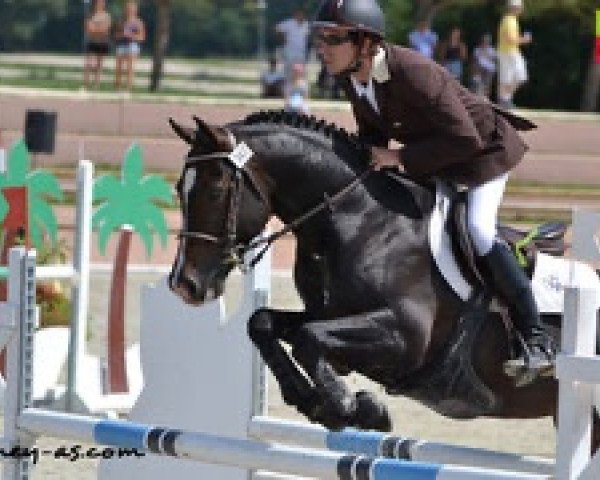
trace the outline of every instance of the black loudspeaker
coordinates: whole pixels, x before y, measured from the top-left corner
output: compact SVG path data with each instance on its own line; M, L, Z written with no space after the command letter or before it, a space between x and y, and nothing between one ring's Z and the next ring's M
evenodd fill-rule
M54 153L56 130L57 116L56 112L50 112L38 110L27 110L25 121L25 142L30 153L43 153L50 154Z

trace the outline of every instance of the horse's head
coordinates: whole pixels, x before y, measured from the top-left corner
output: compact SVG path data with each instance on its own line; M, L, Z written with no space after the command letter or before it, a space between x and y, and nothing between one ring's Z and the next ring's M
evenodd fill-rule
M176 186L182 214L182 223L177 254L169 278L169 287L187 303L198 304L215 298L222 294L226 277L239 262L239 255L243 253L251 239L261 232L268 219L270 212L269 198L264 178L259 170L254 154L242 169L230 158L233 151L240 152L236 139L229 129L207 124L195 116L196 129L182 127L170 119L170 124L179 137L191 146L185 160L183 170Z

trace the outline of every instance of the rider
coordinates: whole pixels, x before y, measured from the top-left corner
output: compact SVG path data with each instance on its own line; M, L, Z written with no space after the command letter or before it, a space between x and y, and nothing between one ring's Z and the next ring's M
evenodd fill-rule
M487 100L468 91L442 67L416 52L384 41L384 16L376 0L322 0L313 25L316 50L330 74L337 76L352 106L360 138L371 147L371 161L374 168L390 167L401 168L415 178L442 178L467 188L467 224L476 251L492 289L510 308L514 323L522 338L516 357L505 364L507 374L518 376L517 383L521 385L552 369L554 357L554 343L542 327L529 280L506 244L496 239L497 214L510 170L520 162L527 148L516 130L530 130L536 126L525 119L499 109ZM400 148L387 148L391 138L400 143Z

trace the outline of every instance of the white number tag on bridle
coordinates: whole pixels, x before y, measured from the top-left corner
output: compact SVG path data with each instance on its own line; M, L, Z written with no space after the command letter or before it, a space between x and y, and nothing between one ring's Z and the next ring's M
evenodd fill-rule
M250 149L246 143L240 142L229 155L229 159L235 164L237 168L242 169L248 161L253 156L254 152Z

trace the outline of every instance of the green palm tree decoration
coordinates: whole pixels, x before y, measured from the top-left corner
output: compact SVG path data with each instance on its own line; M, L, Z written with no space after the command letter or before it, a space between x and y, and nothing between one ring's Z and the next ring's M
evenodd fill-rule
M148 257L152 255L153 245L153 235L157 233L164 249L168 236L168 229L163 212L156 203L161 202L168 205L173 205L173 198L171 188L161 177L154 175L143 176L143 157L141 148L137 144L133 144L125 154L120 179L112 175L105 175L95 180L93 192L93 202L101 202L92 219L93 228L98 231L98 243L100 251L104 256L110 235L124 225L130 225L140 236L145 246Z
M100 203L92 218L92 226L98 233L98 243L100 251L104 256L110 235L117 229L121 231L114 263L110 298L108 326L108 371L110 391L114 393L125 393L128 389L126 372L125 349L125 329L124 322L127 267L132 230L137 232L144 243L148 257L152 254L154 233L158 235L164 248L167 242L168 230L163 212L156 203L161 202L172 206L173 200L171 188L163 179L155 175L143 175L143 158L141 148L134 143L125 154L120 178L110 175L102 176L94 183L93 200ZM128 229L122 228L129 225Z
M56 244L58 237L58 225L55 213L47 200L62 201L63 193L56 178L47 172L39 170L30 171L30 157L24 140L19 140L9 149L7 171L0 175L0 223L4 220L9 210L9 206L1 190L7 187L27 187L30 231L30 236L33 244L38 250L42 248L45 234L49 237L52 244Z

